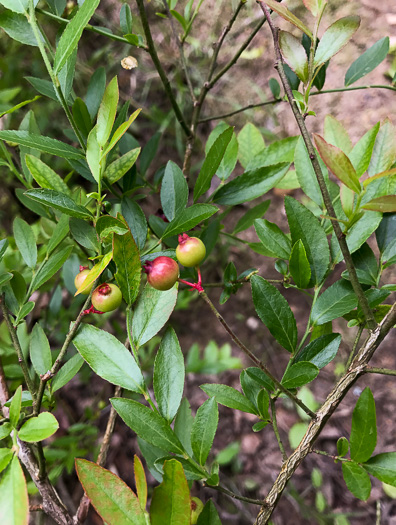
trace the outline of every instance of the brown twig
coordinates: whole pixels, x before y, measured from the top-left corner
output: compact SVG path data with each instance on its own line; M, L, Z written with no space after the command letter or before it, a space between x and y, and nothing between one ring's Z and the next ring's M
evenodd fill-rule
M263 525L267 524L283 492L287 483L303 460L311 452L312 447L328 420L335 411L349 390L353 385L357 379L367 371L367 365L375 351L389 332L396 322L396 302L381 323L372 331L354 359L350 368L341 378L327 397L321 408L317 411L315 419L311 421L305 434L296 450L291 454L283 466L277 478L269 492L265 500L266 504L260 511L254 525Z
M294 98L290 84L284 69L283 60L280 48L279 39L279 28L275 26L271 18L269 9L264 0L257 0L268 22L273 38L276 60L275 68L278 72L294 116L307 149L323 198L329 217L337 217L332 202L320 165L303 116L300 112ZM365 318L368 328L372 330L377 326L374 316L357 276L355 267L347 243L345 235L337 221L332 221L332 225L337 239L341 249L350 278L350 282L357 297Z
M99 466L103 466L105 464L110 444L111 439L114 429L117 413L112 405L111 407L110 413L105 432L100 449L98 457L96 462ZM73 519L75 525L86 522L90 504L88 497L84 494L80 502L77 512ZM114 393L114 397L120 397L122 390L120 386L117 386Z

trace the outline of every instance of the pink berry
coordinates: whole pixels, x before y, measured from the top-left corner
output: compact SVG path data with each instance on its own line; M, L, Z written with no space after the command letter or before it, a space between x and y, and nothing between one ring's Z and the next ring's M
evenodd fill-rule
M177 262L169 257L164 256L160 256L152 261L145 262L144 270L148 276L148 282L155 289L163 291L168 290L173 287L179 276L179 268Z
M96 288L93 293L92 298L92 304L94 308L102 312L108 312L117 309L120 305L122 301L122 294L120 290L116 285L109 283L103 283Z
M184 233L183 235L179 235L179 244L176 250L176 256L178 260L183 266L188 267L193 267L197 266L202 262L206 255L206 249L204 243L198 238L194 237L190 237Z

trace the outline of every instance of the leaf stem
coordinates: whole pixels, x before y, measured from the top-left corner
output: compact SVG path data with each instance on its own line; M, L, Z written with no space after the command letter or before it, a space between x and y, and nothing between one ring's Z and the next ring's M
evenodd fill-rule
M271 30L273 38L276 59L276 63L275 67L277 70L288 98L289 104L298 125L309 155L317 179L329 217L337 217L332 202L320 165L303 116L300 112L294 99L291 87L283 66L283 60L280 49L279 40L279 29L274 24L271 18L269 9L263 0L257 0L267 20ZM344 257L345 262L350 278L351 283L358 300L368 326L372 330L376 329L377 324L361 285L357 277L356 271L349 248L347 244L346 237L337 221L332 221L332 225L337 239Z
M220 485L215 486L209 485L204 482L204 487L212 489L224 494L234 499L261 506L265 505L265 501L261 500L258 500L242 496L235 493L231 491Z
M368 366L365 368L365 372L368 373L380 374L385 375L392 376L396 376L396 370L391 369L372 367Z
M272 424L273 430L277 440L280 451L281 451L283 462L287 461L288 456L287 455L282 441L280 437L279 431L277 423L276 411L275 400L270 396L269 395L271 409L272 417Z
M232 330L225 320L218 311L212 302L203 290L200 295L210 308L220 323L231 337L234 342L251 360L259 368L270 378L279 390L291 399L306 413L312 418L315 418L315 413L308 408L298 397L282 385L270 371L242 342Z

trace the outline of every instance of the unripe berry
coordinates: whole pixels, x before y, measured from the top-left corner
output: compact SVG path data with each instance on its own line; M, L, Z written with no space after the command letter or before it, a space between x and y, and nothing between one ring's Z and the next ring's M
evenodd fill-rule
M199 265L206 256L206 249L204 243L198 238L194 237L190 237L184 233L183 235L179 235L179 244L176 250L176 256L178 260L183 266L188 267L194 267Z
M148 281L151 286L157 290L166 291L173 287L179 276L179 268L177 262L169 257L164 256L160 256L152 261L145 262L144 270L148 276Z
M86 267L80 266L80 273L77 274L74 281L75 286L77 290L78 290L85 280L90 270ZM93 282L89 287L82 291L81 294L85 295L89 295L90 292L93 286Z
M120 290L116 285L109 283L103 283L96 288L93 293L92 298L92 303L93 307L101 312L107 312L112 311L118 308L122 301L122 294Z
M198 498L196 497L192 497L191 500L191 525L196 525L199 516L203 509L204 505L202 501Z

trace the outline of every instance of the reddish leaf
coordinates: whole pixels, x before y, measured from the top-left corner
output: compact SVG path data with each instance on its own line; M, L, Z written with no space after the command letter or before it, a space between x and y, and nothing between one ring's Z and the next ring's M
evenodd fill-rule
M360 193L361 187L357 174L351 162L344 152L338 148L328 143L319 135L315 134L314 137L317 148L321 157L326 165L339 180L348 187L357 193Z
M394 169L387 170L377 174L363 181L363 186L366 187L373 182L378 179L385 177L396 175L396 168L392 168Z
M363 206L364 209L373 211L377 211L385 213L392 213L396 212L396 195L386 195L388 196L379 197L372 200Z
M81 459L76 459L76 470L81 483L87 496L98 513L108 525L146 525L146 520L137 498L133 491L116 475L94 463Z
M303 0L303 2L306 8L311 12L313 16L317 16L318 13L320 8L321 0Z

